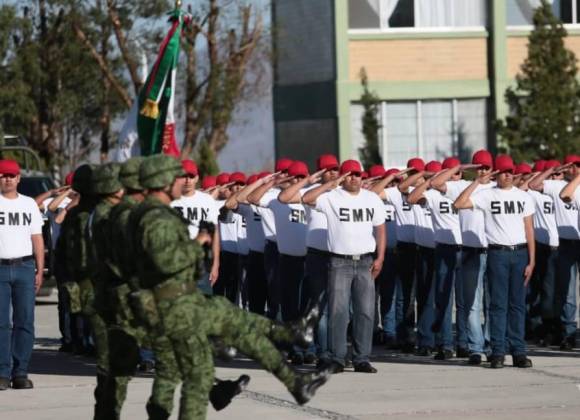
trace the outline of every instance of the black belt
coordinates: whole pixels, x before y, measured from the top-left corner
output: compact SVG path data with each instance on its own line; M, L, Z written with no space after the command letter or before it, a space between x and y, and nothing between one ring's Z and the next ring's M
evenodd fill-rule
M332 257L343 259L347 260L358 261L366 257L371 256L374 254L372 253L368 253L356 255L349 255L337 254L329 252L329 255Z
M520 250L526 248L527 248L527 244L523 243L524 244L519 244L511 246L509 245L500 245L490 244L489 247L490 250L494 250L513 251Z
M35 258L32 256L27 256L23 257L10 259L0 259L0 265L4 266L17 265L22 263L25 262L33 260Z
M559 249L559 247L557 246L553 246L536 241L536 245L539 249L539 247L546 248L552 251L555 251Z
M561 238L560 236L559 240L560 244L567 244L571 245L580 244L580 239L571 239Z
M452 244L440 243L436 243L436 247L450 249L459 251L462 250L463 246L459 244Z
M483 254L486 254L487 252L487 248L483 247L477 247L463 246L463 250L466 251L475 252Z
M330 255L329 254L329 252L310 247L307 248L307 253L315 255L326 256Z

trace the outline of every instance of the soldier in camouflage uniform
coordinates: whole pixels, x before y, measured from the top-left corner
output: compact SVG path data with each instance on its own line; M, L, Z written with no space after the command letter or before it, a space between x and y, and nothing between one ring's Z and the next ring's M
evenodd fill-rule
M201 248L196 242L190 240L186 221L168 205L181 195L184 174L180 163L171 157L159 155L150 158L140 169L140 183L148 192L146 199L131 212L128 233L131 245L132 259L137 262L137 276L141 290L131 294L131 300L136 312L152 334L165 339L153 341L156 355L173 354L177 363L164 370L173 374L162 377L156 373L152 397L147 406L150 419L166 419L170 416L177 377L183 380L179 419L205 419L208 397L213 381L213 359L208 337L218 337L259 362L282 381L300 404L305 404L328 378L328 371L306 374L296 373L286 362L284 357L274 346L274 342L294 343L298 341L312 342L312 326L317 322L315 315L292 326L281 325L259 316L239 309L222 297L206 298L195 287L197 263L201 263Z
M134 273L135 264L127 251L126 238L127 222L131 209L144 199L144 194L138 178L140 165L145 159L141 157L134 157L123 163L120 168L119 179L125 191L120 203L110 209L110 213L98 225L98 234L94 230L93 238L97 243L101 239L103 246L95 244L101 264L105 264L107 268L108 294L112 312L112 319L108 326L110 375L106 389L106 410L104 414L107 419L119 419L123 403L126 397L128 382L135 373L139 359L139 348L149 341L144 329L138 325L130 309L128 302L128 294L136 288ZM225 408L230 402L232 398L243 390L249 380L249 376L243 375L236 381L217 381L212 390L212 404L217 410ZM168 376L163 371L163 367L175 365L175 361L162 359L157 368L162 376ZM173 354L163 355L173 358Z

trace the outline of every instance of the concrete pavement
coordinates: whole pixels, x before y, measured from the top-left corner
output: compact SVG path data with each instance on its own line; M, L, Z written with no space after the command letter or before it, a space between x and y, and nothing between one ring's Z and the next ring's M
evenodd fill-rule
M373 362L380 372L374 375L347 372L333 376L328 384L322 388L308 406L300 407L294 404L291 397L277 380L249 360L239 359L216 370L219 378L235 378L245 372L251 376L250 388L222 412L217 413L210 407L208 419L270 420L317 419L359 419L363 420L392 419L514 419L580 419L580 350L564 353L554 348L546 349L531 348L530 355L534 363L534 369L505 368L501 370L467 366L464 359L442 362L386 351L376 347ZM33 357L30 376L36 388L29 391L8 390L0 393L0 420L67 420L90 419L92 415L95 364L92 360L58 353L58 330L55 297L53 296L37 306L37 341ZM152 378L146 375L134 379L130 385L123 419L146 419L144 405L149 395Z

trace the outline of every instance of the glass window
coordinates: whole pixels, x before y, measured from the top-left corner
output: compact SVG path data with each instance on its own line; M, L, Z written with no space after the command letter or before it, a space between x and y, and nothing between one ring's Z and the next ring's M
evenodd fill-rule
M536 8L541 4L541 0L506 0L507 22L508 26L524 26L533 24L533 15ZM551 3L553 12L564 24L575 24L580 22L579 16L580 8L580 0L552 0Z
M487 148L487 124L486 99L467 99L465 100L457 100L456 113L457 113L455 126L456 142L455 154L459 157L462 162L469 162L474 152L478 150Z
M386 128L386 156L382 156L385 166L400 166L405 164L409 158L417 155L419 147L418 139L417 102L402 102L396 103L388 102L386 106L386 124L383 124Z
M450 155L453 150L453 105L451 101L430 101L421 103L421 135L423 142L422 158L426 161L437 160L441 160Z
M486 26L486 0L349 0L349 28L354 29L377 29L415 27L467 27Z

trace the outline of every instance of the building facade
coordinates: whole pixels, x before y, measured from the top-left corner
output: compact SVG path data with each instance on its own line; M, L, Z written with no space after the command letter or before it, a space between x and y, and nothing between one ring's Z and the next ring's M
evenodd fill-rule
M275 50L274 105L276 155L301 158L311 163L320 152L335 152L343 159L358 158L358 149L364 141L361 131L362 106L358 103L362 93L360 74L362 67L367 71L370 89L381 99L380 116L381 123L380 146L385 166L402 166L411 156L422 156L425 160L440 159L452 155L467 159L476 149L496 147L492 121L505 116L508 111L504 98L505 89L512 84L527 53L527 37L532 28L532 15L541 0L273 0L273 37ZM568 31L566 46L580 56L580 0L551 0L551 4L555 14L564 22Z

